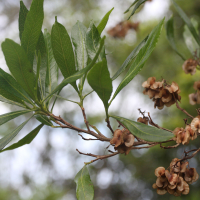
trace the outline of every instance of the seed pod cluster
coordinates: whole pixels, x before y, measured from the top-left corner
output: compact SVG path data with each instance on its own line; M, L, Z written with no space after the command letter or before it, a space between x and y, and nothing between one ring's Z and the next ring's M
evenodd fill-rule
M134 143L135 137L130 133L128 129L122 129L124 130L116 129L114 132L113 138L110 140L110 144L115 145L114 147L116 151L117 150L120 153L125 153L126 156L130 151Z
M197 134L198 132L194 126L196 126L195 123L200 123L199 119L198 117L198 122L194 121L193 122L191 125L186 125L185 129L183 128L179 128L177 127L173 132L175 136L174 139L175 140L177 144L181 144L182 143L183 145L188 144L190 140L193 140L197 138Z
M189 184L190 184L198 180L199 176L195 168L192 168L188 167L189 162L180 162L179 158L174 158L170 164L170 171L165 169L164 167L159 167L155 170L155 174L157 177L156 183L153 184L152 187L157 190L157 194L163 195L167 193L171 194L175 196L181 196L181 193L185 195L189 193Z
M107 33L111 36L115 38L124 38L127 34L130 29L132 29L136 31L138 30L139 22L134 23L129 21L124 21L120 22L114 27L108 30Z
M173 81L171 85L166 84L166 83L164 80L160 81L156 81L156 78L154 77L150 77L146 80L148 81L143 82L142 86L145 88L143 92L143 94L148 95L150 99L153 99L154 103L154 108L163 109L164 105L168 107L169 107L175 103L177 99L179 101L181 100L181 96L179 95L180 91L178 84L174 82Z
M198 64L198 62L197 61L192 59L189 59L187 60L183 63L182 68L186 74L190 74L189 73L192 75L194 75L196 72L196 68Z
M193 86L196 91L195 93L189 94L189 101L191 105L200 104L200 81L196 81Z

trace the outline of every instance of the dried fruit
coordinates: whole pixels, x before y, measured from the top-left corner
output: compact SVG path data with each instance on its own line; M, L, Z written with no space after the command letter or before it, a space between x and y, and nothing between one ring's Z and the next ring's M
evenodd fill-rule
M173 81L171 85L167 85L165 81L164 80L156 82L156 81L155 77L150 77L146 80L148 81L143 82L142 86L145 88L143 92L143 94L148 95L151 100L153 97L154 104L154 108L162 109L164 106L164 105L168 107L172 105L177 101L179 101L181 100L181 96L179 95L180 91L178 84L174 82Z
M189 59L187 60L183 63L182 68L186 74L191 73L189 74L194 75L196 72L196 68L198 64L198 62L197 61L192 59Z

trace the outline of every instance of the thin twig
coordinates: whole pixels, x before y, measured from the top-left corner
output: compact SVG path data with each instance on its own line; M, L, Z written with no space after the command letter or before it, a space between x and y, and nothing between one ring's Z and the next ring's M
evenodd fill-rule
M160 147L164 149L170 149L178 147L180 144L178 144L171 146L162 146L160 143Z
M82 106L81 108L84 119L84 121L89 132L90 132L89 124L86 117L85 110Z
M100 139L94 138L88 138L88 139L84 137L80 134L77 134L82 137L83 140L89 140L87 141L92 140L98 140Z
M165 130L169 132L174 132L170 130L159 126L158 124L154 123L151 117L149 112L148 111L149 123L149 124L160 129L161 129Z
M185 109L181 108L176 98L175 97L174 93L173 95L174 99L175 99L176 107L183 112L188 116L193 119L194 117L188 113Z
M153 145L139 147L132 147L132 149L137 149L150 148L156 145L159 145L157 144L151 144Z
M105 121L107 122L107 126L111 131L114 135L114 132L110 124L109 118Z
M79 154L80 154L88 156L95 157L96 159L90 161L90 162L84 164L89 164L94 162L98 160L102 160L116 155L120 153L119 152L115 152L111 154L105 155L97 155L89 153L83 153L81 152L77 149L75 150L79 152Z
M55 115L51 113L47 114L52 117L55 121L55 123L59 124L61 128L67 128L78 131L79 132L81 132L86 133L95 137L101 141L106 141L108 142L112 139L108 138L102 134L100 135L92 131L85 130L77 127L69 123L59 116L55 116Z

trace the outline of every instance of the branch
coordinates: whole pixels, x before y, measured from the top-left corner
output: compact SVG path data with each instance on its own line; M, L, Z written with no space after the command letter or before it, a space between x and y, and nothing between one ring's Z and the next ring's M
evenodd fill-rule
M181 108L176 98L175 97L174 93L173 95L174 99L175 99L176 107L183 112L188 116L193 119L194 117L188 113L185 109Z
M77 153L88 156L95 157L96 159L90 161L90 162L84 164L90 164L98 160L102 160L116 155L120 153L119 152L115 152L111 154L107 155L97 155L89 153L83 153L81 152L77 149L75 150L79 152Z
M106 123L107 121L107 126L111 131L114 135L114 132L110 124L109 118L107 118Z
M59 116L55 116L54 114L50 113L47 114L55 120L55 123L59 124L61 128L67 128L78 131L79 132L81 132L86 133L95 137L101 141L106 141L108 142L112 139L108 138L102 134L100 135L92 131L85 130L77 127L69 123Z
M84 121L89 132L90 132L89 124L86 117L85 110L82 106L81 108L84 119Z
M98 140L100 139L88 138L88 139L84 137L80 134L77 134L82 137L83 140Z

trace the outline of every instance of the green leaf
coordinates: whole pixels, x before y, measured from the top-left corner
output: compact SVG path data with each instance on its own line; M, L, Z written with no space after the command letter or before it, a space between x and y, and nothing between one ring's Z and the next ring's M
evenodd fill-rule
M188 27L191 33L195 39L199 46L200 44L200 39L193 25L190 20L184 12L178 5L174 0L172 0L172 2L177 11L180 16L184 21Z
M94 188L90 178L90 177L86 164L77 174L74 180L76 184L76 196L78 200L93 200L94 198Z
M99 48L101 37L100 39L100 35L97 29L93 23L91 23L86 34L86 45L88 54L90 59L93 59L95 56ZM98 60L100 61L105 57L103 57L100 55Z
M134 6L139 0L135 0L124 13L124 14L128 12L129 12L130 8Z
M200 52L199 46L193 36L189 30L189 29L185 24L184 26L184 30L183 35L185 43L190 52L191 52L192 56L193 56L196 51L197 55L199 55L199 50ZM198 34L198 22L194 19L192 17L191 21L197 32Z
M75 53L77 62L77 66L79 70L84 68L85 66L86 68L88 58L86 48L86 43L85 45L86 39L86 33L87 29L82 23L78 21L73 27L71 33L72 41L75 48Z
M98 95L103 102L106 112L107 114L108 106L108 101L110 98L112 91L112 80L111 80L107 65L107 63L106 59L102 59L104 60L100 62L95 64L88 74L87 79L89 84L92 88Z
M9 39L6 39L2 44L2 50L4 54L7 65L10 71L16 80L23 88L29 95L32 99L35 99L34 94L35 74L34 74L32 66L31 66L26 54L24 50L20 45Z
M6 98L19 103L23 104L23 101L30 103L32 102L27 94L23 89L10 74L7 73L0 68L0 94Z
M82 23L78 21L73 27L71 33L72 41L75 48L76 61L78 70L80 70L86 67L87 66L88 58L86 47L86 33L87 29ZM85 79L86 78L82 77L79 83L79 87L80 91L82 91Z
M39 71L38 84L40 91L41 98L44 99L45 95L46 87L46 80L47 64L47 58L46 47L43 33L41 31L38 41L36 49L37 57L38 58L40 53L40 64Z
M22 37L22 34L24 30L24 26L27 14L28 14L28 10L24 4L23 1L20 1L20 5L19 18L18 22L19 30L19 36L21 41Z
M104 29L106 25L108 20L111 13L114 8L114 7L109 11L108 11L101 21L97 27L97 29L100 35L101 35L101 34Z
M162 129L159 129L155 127L146 125L142 123L133 121L122 117L110 115L110 117L111 117L121 122L131 133L137 137L146 141L155 142L162 142L170 139L174 137L174 134L170 132L166 131Z
M169 42L169 43L171 46L176 52L183 60L186 60L184 57L177 49L174 38L174 33L173 20L173 16L167 21L166 26L166 32L167 38Z
M138 0L140 1L136 1L130 6L132 7L136 2L136 4L133 10L128 18L129 21L130 18L135 12L139 7L140 5L147 1L148 0ZM130 9L129 7L128 11ZM126 11L125 10L125 12L126 12Z
M16 102L8 99L4 97L1 95L0 96L0 101L13 105L18 106L24 108L26 108L26 106L22 104Z
M162 29L164 21L164 18L151 32L145 44L140 50L136 57L134 62L131 65L127 73L124 78L119 85L109 104L111 104L111 103L118 93L134 78L139 72L142 68L149 57L154 49L156 45Z
M80 78L90 70L94 65L99 55L103 48L105 37L103 37L100 43L100 46L94 58L89 64L88 66L77 72L73 75L65 79L50 93L43 101L47 99L52 96L53 96L53 94L60 90L69 83L71 83L75 81Z
M43 10L43 1L45 0L33 0L31 5L30 10L27 15L26 18L24 26L24 30L22 34L21 45L24 49L30 62L30 63L32 67L35 52L38 40L40 35L43 22L44 15Z
M42 123L48 126L52 126L53 124L52 123L48 117L43 115L36 115L36 119Z
M51 35L51 39L53 51L54 56L59 68L60 68L61 71L64 78L67 78L74 74L76 71L75 63L74 54L71 41L66 29L65 28L62 24L58 23L57 20L56 20L52 28ZM71 84L77 91L77 87L75 82Z
M0 150L1 150L15 137L26 124L32 117L32 115L29 119L24 122L14 130L7 134L7 135L0 139Z
M18 148L27 144L30 144L37 135L42 127L43 127L43 124L41 124L38 126L23 138L16 143L15 143L8 147L0 151L1 152L9 150L12 150Z
M56 62L54 58L52 46L51 41L51 36L49 32L48 32L46 28L44 31L44 37L46 46L47 56L47 64L46 81L47 93L51 93L51 91L55 89L57 85L58 79L58 67Z
M31 110L21 110L13 112L12 112L1 115L0 116L0 125L1 125L19 116L27 113L31 112Z
M140 50L144 45L146 42L148 38L148 35L135 49L131 52L122 65L112 78L112 80L115 80L128 66L133 60L136 56Z

